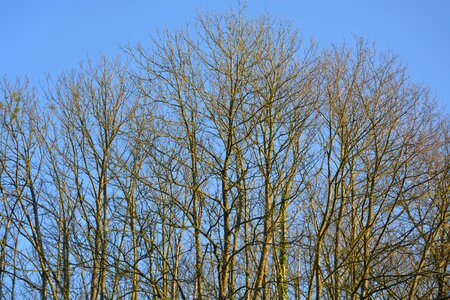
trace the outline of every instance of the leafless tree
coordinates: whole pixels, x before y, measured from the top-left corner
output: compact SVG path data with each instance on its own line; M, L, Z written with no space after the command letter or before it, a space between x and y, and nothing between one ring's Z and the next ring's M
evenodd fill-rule
M174 32L167 30L152 39L150 48L139 45L127 48L124 59L101 58L97 63L89 62L46 82L41 90L34 89L25 81L2 80L0 92L0 299L27 297L59 299L81 298L100 299L359 299L444 299L450 293L449 175L449 118L438 111L427 88L408 79L407 71L393 55L378 52L364 41L318 49L313 42L304 41L292 25L266 15L252 18L241 8L220 14L200 14L192 26Z

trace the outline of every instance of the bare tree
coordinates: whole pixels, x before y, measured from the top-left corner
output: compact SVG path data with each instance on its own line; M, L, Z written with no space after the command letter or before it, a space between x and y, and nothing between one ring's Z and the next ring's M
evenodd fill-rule
M446 298L450 292L449 187L449 121L436 108L426 87L409 80L406 69L390 54L380 53L360 40L353 45L333 46L321 50L304 41L292 25L265 15L251 19L243 7L220 14L200 14L193 26L178 32L165 31L153 38L149 50L140 45L126 50L127 61L103 58L97 63L90 62L47 82L43 91L31 88L26 81L2 81L0 91L0 298L36 297L58 299L82 298L99 299L146 298L171 299L365 299Z

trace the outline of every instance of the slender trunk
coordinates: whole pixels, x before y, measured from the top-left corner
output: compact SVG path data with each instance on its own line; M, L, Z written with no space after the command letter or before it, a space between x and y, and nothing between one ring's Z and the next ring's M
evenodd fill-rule
M18 241L18 237L16 237L14 245L14 249L13 266L13 272L11 288L11 300L14 300L15 298L15 289L17 274L17 265Z
M336 188L336 190L340 189L340 199L338 215L336 226L335 238L334 249L334 264L332 272L334 273L333 278L333 295L335 300L341 299L341 292L340 279L344 276L340 274L339 269L341 250L340 242L341 236L341 226L345 207L347 199L347 193L345 185L345 172L344 168L345 164L346 156L344 149L345 149L344 145L341 145L340 157L342 166L340 172L340 178L337 184L340 186Z
M236 257L235 253L237 253L239 237L241 226L242 221L244 216L244 212L245 192L242 187L238 182L238 208L236 219L236 223L237 225L234 233L233 244L233 255L230 260L230 271L231 269L229 281L228 288L229 293L231 294L230 299L234 299L235 283L236 277L235 279L235 274L234 270L235 270ZM242 164L239 157L238 160L238 171L239 176L246 176L242 172Z
M228 173L232 150L233 136L233 120L232 116L233 108L233 101L231 101L228 113L228 128L224 164L221 173L222 202L223 218L224 237L223 240L223 249L221 265L221 269L219 275L219 299L227 299L228 294L227 290L229 285L230 256L231 248L231 234L232 236L231 227L231 211L228 200L229 194Z
M193 217L194 223L195 229L194 227L195 249L195 294L197 299L202 300L203 298L202 272L203 267L202 264L202 256L200 230L201 222L199 210L199 206L197 194L197 187L195 187L193 194L193 212L194 216Z
M245 254L245 290L244 299L247 300L251 299L250 298L251 282L252 275L251 260L252 255L251 252L252 248L250 244L249 235L249 222L245 222L244 227L244 232ZM244 213L246 220L250 218L249 206L246 187L245 190L246 195L245 193ZM244 183L244 187L246 186Z
M103 199L102 234L101 233L102 239L102 243L100 265L100 286L101 290L100 295L101 300L106 299L107 297L106 285L107 263L107 231L108 223L107 216L108 218L107 192L106 181L105 179L103 190ZM105 174L104 178L106 179L106 164L105 167Z
M172 279L171 298L174 299L178 299L179 284L178 280L178 276L180 259L182 251L182 245L181 241L183 240L183 231L181 232L177 242L174 253L174 263L172 271ZM184 294L183 297L181 298L184 298Z
M353 292L357 286L358 277L357 270L357 264L358 258L356 252L355 254L354 246L357 241L357 213L356 209L357 205L356 200L355 179L355 175L353 172L353 162L351 168L351 175L350 184L351 194L351 198L350 202L351 206L350 222L351 226L350 239L349 244L352 249L349 255L350 267L349 265L350 279L350 292L352 300L357 300L357 295Z
M228 284L228 291L230 295L230 296L227 298L231 300L235 299L234 295L235 287L235 281L236 281L234 269L235 269L236 255L233 255L230 259L229 268L230 270L230 274ZM234 232L233 245L233 253L236 253L238 247L239 231L240 231L238 226ZM239 216L237 221L238 225L240 221L240 217Z
M166 209L164 206L162 214L163 217L161 221L161 240L162 238L161 247L162 247L161 251L161 255L163 255L164 256L162 260L162 290L163 298L168 298L168 286L169 288L168 281L169 266L168 263L169 247L167 244L170 239L169 232L167 232L166 227L166 218L165 220L166 213Z
M91 275L91 280L90 299L94 300L98 299L99 272L99 254L101 247L100 224L101 223L100 219L99 210L100 206L99 199L97 199L96 204L97 207L96 220L95 237L94 245L93 260L93 265Z
M106 286L106 242L107 226L106 222L107 214L107 206L106 171L106 160L104 156L102 163L102 170L100 175L98 195L96 201L96 211L95 222L96 220L95 237L93 260L93 265L91 283L90 299L98 299L99 295L102 300L105 298Z
M198 300L203 300L203 285L202 281L203 275L203 269L201 243L200 229L202 221L201 218L201 208L199 191L198 176L198 172L197 151L195 129L194 130L193 135L190 139L191 162L192 182L192 191L193 213L194 230L195 248L195 292Z
M7 241L10 229L11 219L8 215L8 219L5 225L4 229L5 231L1 242L0 263L0 299L4 299L3 293L3 289L5 273L6 261L5 263L6 257L6 251ZM6 199L6 195L3 195L3 198ZM3 193L3 188L2 190L2 195Z
M65 300L69 300L70 298L70 275L71 269L70 271L69 251L70 247L69 242L69 236L70 232L68 227L66 221L64 221L63 228L63 282L63 297Z
M260 293L262 288L264 291L265 285L264 280L266 276L266 272L268 261L269 248L271 240L271 236L272 227L271 222L272 218L271 217L273 201L272 196L271 189L268 176L266 178L265 191L265 199L266 203L265 205L264 228L264 236L260 259L259 261L256 278L254 286L255 291L253 299L256 300L260 298L265 293Z
M227 292L229 273L229 258L231 246L230 218L230 213L228 199L228 186L227 179L228 159L225 162L224 168L222 171L221 179L222 181L222 204L224 215L223 219L224 235L224 244L221 263L221 269L219 275L220 280L219 281L220 289L219 299L227 299Z
M132 287L132 291L131 300L138 300L139 282L138 264L139 258L138 254L137 231L135 223L136 214L135 205L136 207L133 191L130 197L130 205L129 209L130 213L130 224L132 232L132 236L133 258L133 268Z
M334 287L333 289L334 299L337 300L341 299L341 292L340 281L341 275L339 271L340 258L340 254L341 248L340 250L341 226L344 207L344 203L342 201L339 208L338 217L336 227L334 251L334 264L332 272L334 272L333 278L334 280ZM344 193L344 188L341 188L341 193ZM345 196L342 196L342 200L343 200ZM343 185L341 182L341 186Z
M315 262L314 268L315 270L314 275L315 273L315 279L316 283L315 292L316 300L319 300L321 296L322 288L322 280L320 272L321 258L321 254L322 240L319 240L317 246Z
M369 283L368 276L370 273L370 263L369 259L370 253L370 248L369 244L370 240L370 232L371 232L370 228L372 220L372 199L370 196L367 218L364 234L363 241L363 268L361 292L361 299L366 299L369 287Z
M279 300L287 300L287 279L286 275L287 255L286 218L286 212L287 206L285 197L283 197L281 204L280 211L281 209L280 215L281 213L280 220L280 234L279 257L279 271L277 283L278 295Z

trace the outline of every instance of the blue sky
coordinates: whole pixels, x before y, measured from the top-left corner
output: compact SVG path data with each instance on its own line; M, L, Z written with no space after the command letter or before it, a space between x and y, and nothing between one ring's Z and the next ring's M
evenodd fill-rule
M199 10L222 11L237 1L198 1L92 0L0 0L0 75L6 74L10 77L27 76L35 83L43 79L46 73L55 74L75 67L88 56L95 60L100 54L115 55L121 53L120 47L130 43L141 42L145 45L150 45L149 36L164 27L179 28L193 20ZM439 99L439 103L446 106L446 111L450 113L450 0L358 0L323 1L315 0L276 0L247 0L248 14L258 14L264 12L293 21L306 39L312 36L323 46L346 39L351 41L354 35L362 36L375 43L380 50L388 50L399 56L401 62L408 65L411 78L416 81L425 82Z

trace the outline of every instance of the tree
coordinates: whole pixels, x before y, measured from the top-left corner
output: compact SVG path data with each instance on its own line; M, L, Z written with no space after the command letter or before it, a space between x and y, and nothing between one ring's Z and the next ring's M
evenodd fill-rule
M152 39L151 49L140 45L128 47L123 59L102 58L98 63L90 62L47 82L42 91L29 86L25 81L3 81L0 88L3 97L0 103L0 298L20 297L114 299L126 298L191 299L296 299L447 298L449 287L449 119L438 112L426 87L411 81L394 56L376 51L362 40L352 44L318 49L313 42L305 42L292 25L265 15L251 19L242 8L221 14L201 14L191 28L176 32L165 31Z

